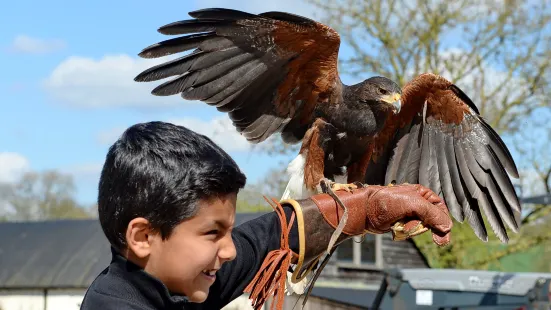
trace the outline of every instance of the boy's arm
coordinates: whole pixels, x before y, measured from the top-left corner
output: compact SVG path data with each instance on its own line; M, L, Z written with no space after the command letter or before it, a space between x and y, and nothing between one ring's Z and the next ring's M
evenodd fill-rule
M269 253L288 247L293 253L292 261L299 264L303 268L324 254L342 218L344 210L333 196L326 194L319 194L303 200L296 201L292 200L284 202L276 207L276 211L283 211L285 224L281 222L278 212L272 212L236 227L232 234L237 252L236 258L232 261L225 263L217 274L217 278L210 290L208 299L202 305L202 309L219 309L241 295L249 284L257 275L262 266ZM440 245L448 243L452 223L446 206L438 196L426 187L408 184L389 187L383 186L367 186L356 189L352 192L342 191L335 192L336 196L348 208L348 217L335 244L338 244L351 237L368 233L380 234L391 231L393 224L408 219L404 233L409 237L423 232L427 229L418 230L423 225L409 225L421 223L432 229L434 242ZM286 226L293 217L293 224L288 234L283 234L288 237L286 244L282 243L282 226ZM262 303L264 296L257 296L256 301ZM285 277L287 270L282 270Z

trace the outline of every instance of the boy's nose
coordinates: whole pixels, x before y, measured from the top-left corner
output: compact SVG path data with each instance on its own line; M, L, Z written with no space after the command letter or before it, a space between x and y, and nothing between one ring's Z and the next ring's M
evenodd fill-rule
M219 255L220 259L227 261L230 261L236 258L236 249L232 238L231 235L227 237L226 237L222 246L219 251Z

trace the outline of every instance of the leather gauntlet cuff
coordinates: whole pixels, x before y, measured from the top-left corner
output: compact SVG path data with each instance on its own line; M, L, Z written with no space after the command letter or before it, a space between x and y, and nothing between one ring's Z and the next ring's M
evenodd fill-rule
M298 200L289 199L278 202L273 199L269 202L279 216L281 227L281 248L269 253L254 279L244 291L250 293L249 297L253 302L253 307L257 309L262 306L269 295L274 294L277 309L281 309L283 302L283 292L285 284L285 274L291 264L297 264L290 279L292 283L297 283L303 280L317 264L327 250L334 232L344 212L343 208L328 194L318 194L306 199ZM337 246L346 239L369 232L366 228L366 218L369 213L367 209L369 196L377 191L367 187L354 190L354 194L344 191L335 191L336 196L346 205L348 212L348 219L342 233L341 233L332 248ZM294 211L289 220L283 207L291 207ZM296 240L289 239L298 237L298 247L296 247Z
M297 216L297 231L299 239L299 250L293 263L297 265L291 279L291 283L297 283L303 279L319 261L322 256L328 249L332 235L333 235L345 210L328 194L318 194L306 199L296 201L291 199L281 201L281 205L289 205L293 207ZM336 191L335 193L340 200L345 204L348 209L348 217L342 233L341 233L333 246L334 248L344 241L354 236L361 235L369 232L378 233L378 232L367 230L366 219L368 213L367 204L369 197L374 191L369 189L365 188L355 189L353 194L346 191Z
M278 202L273 200L269 202L279 216L281 227L281 245L280 249L272 251L268 254L255 277L243 291L250 294L250 298L255 309L259 309L272 294L277 308L282 310L285 282L285 275L291 264L297 265L291 277L290 282L299 283L311 271L327 248L331 236L335 230L325 219L316 203L310 199L298 200L289 199ZM343 233L336 244L350 237ZM284 211L289 207L295 210L288 219L289 213Z
M301 268L303 265L307 265L318 259L327 249L331 237L335 229L335 225L330 224L325 218L318 205L312 199L307 199L298 201L289 199L281 202L282 206L291 206L294 208L297 220L297 232L299 244L298 251L295 255L296 259L292 262L297 264L297 270ZM352 236L347 234L342 234L336 244L338 244ZM293 282L299 282L294 276ZM323 197L323 203L327 199ZM329 195L328 199L332 199Z
M296 201L291 199L281 201L281 205L292 205L297 215L299 245L299 252L295 254L296 260L292 261L297 265L290 282L297 283L303 279L319 261L323 254L327 253L332 237L344 214L344 209L334 198L327 194L317 194L305 199ZM348 216L342 232L336 240L331 249L336 247L344 241L352 237L369 233L378 234L387 232L378 230L368 224L370 216L378 216L369 207L370 200L382 187L371 187L367 186L354 189L353 193L346 191L335 191L334 193L348 209Z
M348 217L342 232L347 235L350 236L362 235L368 232L366 222L368 211L368 204L369 198L373 191L365 187L366 188L354 189L354 194L346 191L335 191L334 193L348 209ZM311 197L310 198L317 207L323 218L335 231L344 213L344 209L337 202L337 201L327 194L319 194Z

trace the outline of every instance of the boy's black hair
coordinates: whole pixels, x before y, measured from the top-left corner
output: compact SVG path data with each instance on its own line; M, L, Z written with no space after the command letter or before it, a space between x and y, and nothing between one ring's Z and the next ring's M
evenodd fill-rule
M246 178L232 158L218 146L208 138L184 127L164 122L150 122L133 125L127 129L108 151L99 182L98 206L99 218L103 230L107 238L116 249L127 248L125 235L128 223L136 217L143 217L149 220L154 229L159 230L164 240L169 237L174 227L184 220L197 214L199 200L236 192L245 186Z

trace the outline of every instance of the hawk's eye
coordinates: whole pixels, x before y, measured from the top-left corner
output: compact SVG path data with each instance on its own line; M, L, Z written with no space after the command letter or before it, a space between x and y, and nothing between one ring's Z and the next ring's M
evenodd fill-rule
M380 88L378 88L378 90L379 94L386 95L388 94L388 91L384 89Z

